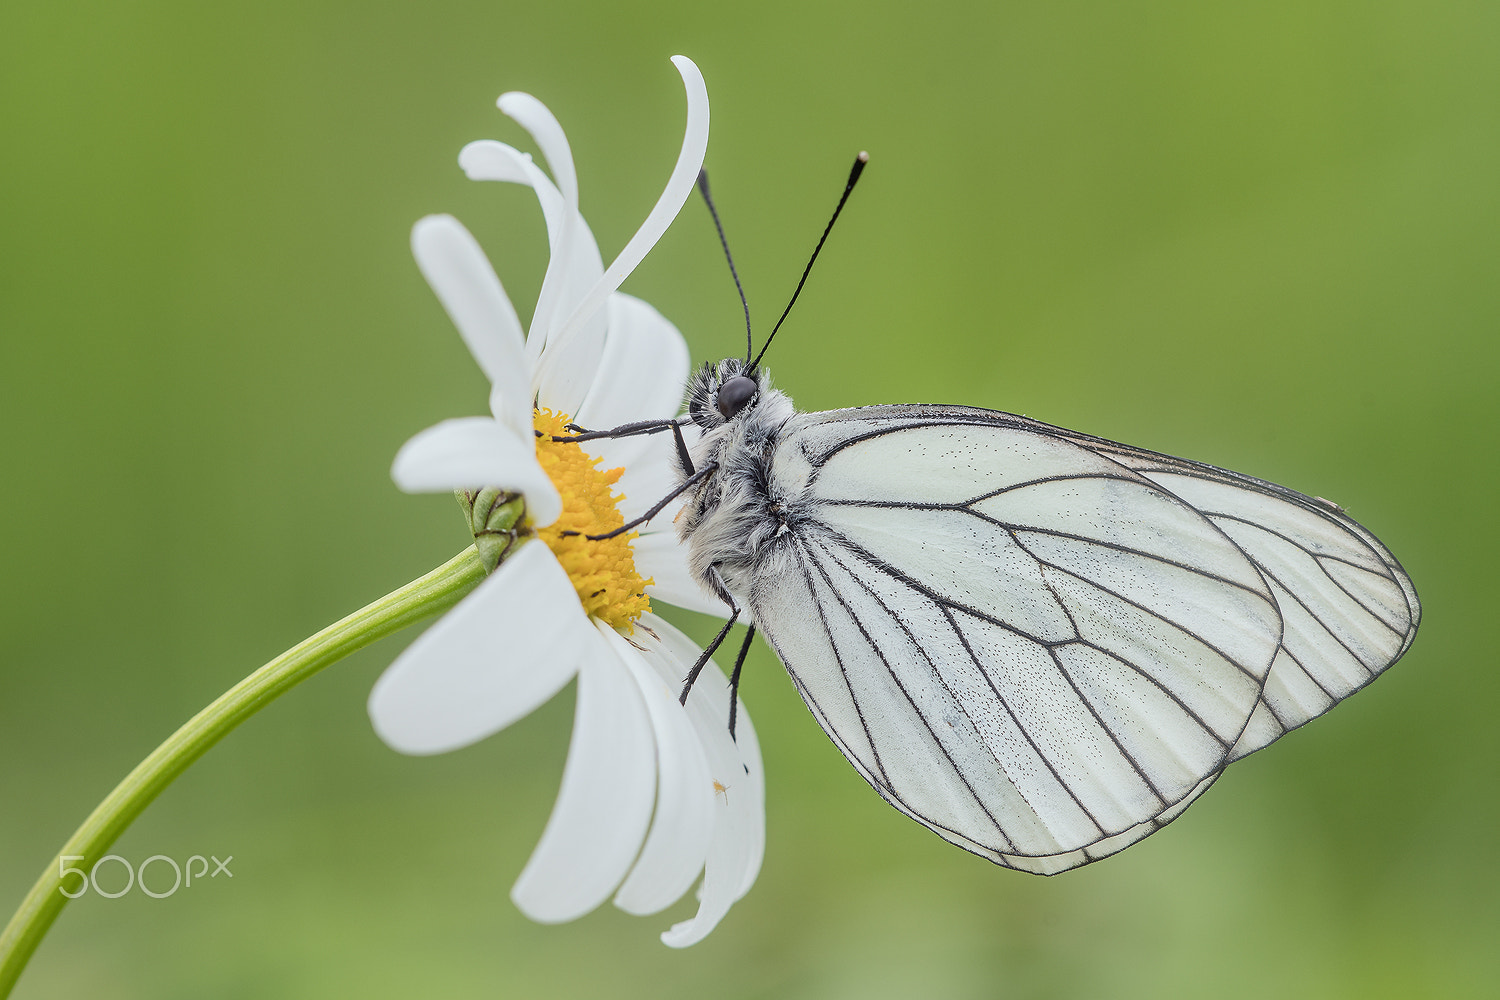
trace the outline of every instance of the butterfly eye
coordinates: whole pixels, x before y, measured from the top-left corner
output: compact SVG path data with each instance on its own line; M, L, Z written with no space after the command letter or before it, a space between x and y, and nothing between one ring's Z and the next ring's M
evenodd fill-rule
M741 374L726 381L718 391L716 401L717 408L726 419L731 419L743 410L757 392L758 386L753 379Z

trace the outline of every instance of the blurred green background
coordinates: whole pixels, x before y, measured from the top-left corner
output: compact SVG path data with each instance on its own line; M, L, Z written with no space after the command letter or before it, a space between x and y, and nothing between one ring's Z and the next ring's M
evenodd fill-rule
M708 166L762 333L788 296L857 149L873 164L769 362L804 410L871 402L960 402L1002 409L1256 474L1343 503L1405 561L1426 602L1424 629L1403 664L1330 716L1237 766L1178 824L1112 860L1049 881L996 868L943 843L881 803L817 730L770 652L757 648L744 683L769 771L768 850L760 882L705 943L680 954L655 938L694 903L642 920L608 908L562 928L529 925L506 899L555 796L571 719L571 693L477 748L431 759L403 759L375 740L363 709L369 686L407 639L388 640L316 678L236 732L168 791L116 846L122 856L234 854L234 874L166 899L85 897L66 910L15 993L18 998L379 997L1480 997L1500 990L1500 726L1496 726L1496 336L1500 310L1500 5L1476 2L754 4L262 3L90 2L0 8L0 553L0 900L8 912L75 824L133 764L190 714L275 652L452 555L466 540L450 498L401 496L387 479L391 455L410 434L442 417L483 411L485 384L408 256L408 227L425 212L453 211L477 233L525 315L547 258L539 212L524 190L465 182L453 158L471 138L526 139L492 104L508 88L537 93L564 122L580 165L584 209L609 259L652 205L677 153L684 101L668 55L687 52L704 68L714 107ZM705 212L694 203L626 286L675 320L700 361L739 350L738 307ZM706 639L714 623L683 613L674 619Z

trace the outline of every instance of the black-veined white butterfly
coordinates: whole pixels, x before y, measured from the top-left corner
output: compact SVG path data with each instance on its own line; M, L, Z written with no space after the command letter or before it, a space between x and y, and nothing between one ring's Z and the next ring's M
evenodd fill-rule
M1231 763L1329 710L1395 662L1412 643L1421 612L1413 584L1388 549L1336 505L1253 477L1104 440L1003 412L957 406L895 405L799 414L748 353L701 368L690 386L688 416L702 434L689 448L677 424L638 425L605 434L674 430L683 507L678 526L696 576L734 611L700 663L720 644L742 608L753 618L730 682L736 685L751 635L763 631L819 723L860 774L893 806L959 846L1008 867L1050 875L1114 854L1174 820ZM838 204L842 207L864 164L863 153Z

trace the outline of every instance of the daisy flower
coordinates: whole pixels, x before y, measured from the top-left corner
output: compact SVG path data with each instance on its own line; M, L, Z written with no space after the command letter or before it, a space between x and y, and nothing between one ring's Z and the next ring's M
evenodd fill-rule
M596 429L677 415L690 365L681 333L651 306L616 289L662 235L691 193L706 149L709 113L703 77L690 59L673 58L686 86L688 107L685 141L665 190L641 227L607 269L580 209L571 149L558 122L540 101L522 92L501 95L498 107L530 133L551 171L552 180L527 155L494 140L470 143L459 157L469 178L524 184L535 193L546 221L551 256L527 334L478 242L451 216L426 217L413 228L412 246L419 267L492 384L489 416L447 420L414 436L397 454L392 477L407 492L459 490L482 557L494 572L396 659L376 684L368 705L376 731L389 746L409 754L433 754L466 747L528 714L577 677L574 727L558 799L541 839L511 892L524 914L543 923L575 920L613 895L616 905L633 914L655 913L679 899L703 875L698 913L661 935L667 945L686 946L702 939L755 880L764 848L763 774L755 732L741 709L735 741L728 732L729 692L724 675L710 663L683 707L676 693L701 649L649 610L653 599L719 615L723 610L690 576L667 511L639 531L590 541L642 514L673 487L670 433L577 443L553 441L572 423Z

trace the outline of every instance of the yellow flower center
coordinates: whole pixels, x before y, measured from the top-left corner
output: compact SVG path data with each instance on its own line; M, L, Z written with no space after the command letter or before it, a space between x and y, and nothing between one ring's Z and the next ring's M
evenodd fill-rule
M600 470L598 458L590 456L579 444L553 441L551 435L567 435L570 417L543 408L534 411L534 426L542 435L536 439L537 459L562 496L563 514L551 525L535 530L570 576L585 612L628 634L639 616L651 608L643 589L654 580L641 578L635 566L631 541L638 536L635 530L594 542L584 536L603 534L620 527L625 521L618 504L625 498L611 489L625 469Z

